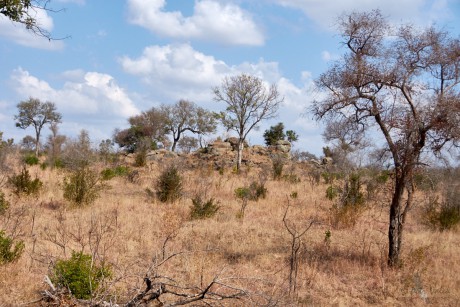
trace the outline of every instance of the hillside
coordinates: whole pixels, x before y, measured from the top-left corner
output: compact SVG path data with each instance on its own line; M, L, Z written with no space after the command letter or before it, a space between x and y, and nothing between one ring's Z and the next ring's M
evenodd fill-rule
M45 306L57 303L70 306L89 305L108 306L108 302L122 306L131 302L133 306L149 299L152 306L189 302L193 305L230 306L400 306L413 305L456 306L460 297L460 280L457 275L460 261L460 238L456 230L440 231L429 229L422 222L426 200L442 187L441 180L436 191L418 189L415 203L406 224L402 266L396 270L387 268L388 198L392 180L381 182L371 191L371 182L379 173L361 169L359 191L364 200L351 211L340 211L338 205L340 197L328 199L328 190L333 184L324 182L338 171L331 166L316 166L310 163L282 160L283 172L275 181L272 159L251 147L245 150L245 163L241 174L234 173L232 166L232 151L217 155L212 153L183 155L152 154L145 167L134 167L132 158L126 157L110 163L94 162L88 167L99 175L103 170L119 168L126 170L105 181L103 189L93 203L77 206L63 197L64 180L72 172L64 168L45 168L35 165L26 167L32 178L37 178L44 184L37 195L15 195L12 185L3 180L1 188L10 206L0 217L0 227L17 242L23 240L25 248L18 260L0 265L0 306ZM45 275L52 277L55 264L79 252L90 255L92 267L105 266L110 271L90 299L78 300L72 297L62 288L53 292L43 280ZM175 166L182 179L183 189L180 199L164 204L156 198L158 178L171 166ZM191 219L192 200L205 202L210 200L219 207L214 216L201 219ZM8 160L10 171L3 179L20 173L22 164L17 153ZM250 188L251 184L261 187L259 197L244 196L241 188ZM333 185L342 186L348 177L338 176ZM152 287L146 294L146 281L152 282Z

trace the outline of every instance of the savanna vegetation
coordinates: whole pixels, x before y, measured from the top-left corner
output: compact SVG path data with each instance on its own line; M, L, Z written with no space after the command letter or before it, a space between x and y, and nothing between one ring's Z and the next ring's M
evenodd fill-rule
M407 26L391 27L378 11L345 15L338 21L347 52L316 81L324 94L310 109L313 115L326 123L324 137L330 144L319 159L308 152L292 152L285 142L296 142L299 136L281 123L264 132L267 147L245 147L246 136L264 120L274 118L283 100L274 83L267 88L259 78L244 74L224 79L221 86L213 89L215 102L224 104L225 112L212 113L186 100L150 109L128 119L129 128L115 131L112 139L104 140L96 146L84 129L75 139L59 134L58 124L63 120L52 103L33 98L18 104L17 128L35 128L35 137L26 136L19 145L0 134L0 300L1 306L141 306L215 305L228 306L376 305L391 306L419 305L456 306L460 297L460 280L457 275L460 259L460 173L455 152L459 145L460 102L458 87L460 80L460 42L435 28L420 30ZM211 151L202 138L215 133L218 122L238 135L235 143L219 141L221 148ZM28 20L20 2L1 7L0 13L34 28L33 20ZM42 147L40 140L43 130L49 124L51 133Z

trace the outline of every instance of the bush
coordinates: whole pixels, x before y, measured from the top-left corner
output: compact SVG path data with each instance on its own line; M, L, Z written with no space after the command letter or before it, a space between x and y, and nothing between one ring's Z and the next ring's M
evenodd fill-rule
M283 174L283 170L285 162L282 157L278 156L272 159L273 175L273 179L275 180L279 180L281 179Z
M253 201L257 201L261 198L265 199L267 194L267 190L264 183L258 183L254 181L248 186L244 187L240 187L236 189L235 190L235 196L240 199L244 199Z
M28 165L37 165L39 163L39 159L35 154L31 153L32 154L28 154L23 157L23 162Z
M361 179L359 174L350 174L348 178L344 182L343 189L332 185L327 189L326 194L328 199L332 200L340 195L340 199L333 205L330 211L331 217L331 224L337 228L342 227L346 228L354 226L365 208L365 200L364 195L361 191Z
M21 173L8 178L8 183L13 187L15 195L27 194L25 195L37 194L41 188L43 184L38 178L32 180L28 170L24 167L21 172Z
M52 268L52 280L57 286L67 288L71 291L72 295L79 299L90 299L99 288L102 280L111 278L112 274L110 267L104 265L98 266L94 265L91 256L86 254L73 252L71 258L67 260L58 260Z
M162 172L156 184L156 192L158 199L162 202L173 202L179 199L182 195L183 186L182 185L182 178L175 166L169 166Z
M87 205L93 203L99 196L100 192L105 186L100 183L100 179L98 174L87 167L82 167L72 172L68 177L64 178L64 198L69 201L77 205Z
M190 215L191 219L201 219L210 218L214 216L216 214L220 207L218 205L218 201L216 204L213 198L211 198L208 200L204 202L203 201L200 196L192 199L192 205L190 208Z
M101 174L102 180L109 180L115 178L113 177L122 176L127 176L129 172L129 168L125 166L118 166L114 168L107 168L101 171Z
M442 231L446 231L452 229L460 223L460 207L459 205L460 199L453 199L448 195L443 202L440 202L438 197L430 197L427 203L422 211L422 223L432 229ZM460 192L455 192L454 194L460 194Z
M2 215L6 212L10 205L8 201L5 199L5 195L4 193L0 191L0 215Z
M5 235L5 233L2 229L0 232L0 264L3 264L13 262L19 259L23 251L25 246L23 241L14 242L14 240L10 237Z

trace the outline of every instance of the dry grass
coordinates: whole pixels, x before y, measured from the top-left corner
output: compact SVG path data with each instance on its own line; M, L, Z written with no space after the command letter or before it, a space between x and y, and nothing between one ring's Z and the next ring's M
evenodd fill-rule
M331 306L366 306L371 305L398 306L431 304L435 306L456 306L460 297L460 279L458 275L460 259L460 238L457 232L431 232L422 227L412 213L406 226L403 267L397 270L386 268L387 238L387 208L379 204L369 204L352 229L334 229L330 224L330 203L325 196L326 185L312 185L302 170L297 170L301 181L297 183L267 180L268 197L257 202L250 201L243 218L236 217L242 203L234 196L234 190L260 178L260 170L254 167L238 176L227 170L222 176L205 163L200 169L183 169L185 196L174 204L163 204L147 196L146 188L153 189L163 165L154 164L140 170L139 178L134 184L119 176L109 181L110 186L93 205L80 208L72 208L63 200L61 183L65 174L62 170L31 168L32 177L36 175L44 182L44 189L38 197L16 198L7 188L3 188L11 203L10 218L2 217L0 227L26 243L26 250L16 263L3 265L0 271L0 306L15 306L40 299L40 291L47 287L41 280L56 259L70 257L72 251L83 251L110 264L115 275L108 291L120 302L125 302L143 288L143 279L153 263L178 252L178 254L158 269L158 273L177 280L181 285L202 287L217 275L229 284L249 291L250 301L228 301L227 305ZM291 238L281 220L289 203L288 220L300 230L313 218L318 222L303 236L297 279L297 291L288 295L289 258ZM219 201L221 208L213 219L190 221L189 212L192 197L199 194ZM330 240L325 241L325 233L328 229L331 233ZM298 198L289 197L293 192L297 192Z

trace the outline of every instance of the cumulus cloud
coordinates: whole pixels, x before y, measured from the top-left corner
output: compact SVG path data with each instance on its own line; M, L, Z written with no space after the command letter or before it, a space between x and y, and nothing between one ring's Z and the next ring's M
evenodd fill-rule
M161 46L155 45L146 47L140 56L136 58L125 56L118 60L124 71L140 78L144 83L149 85L155 93L162 92L164 97L174 100L183 98L199 101L211 100L211 88L220 84L223 78L230 75L236 75L243 72L254 75L262 79L272 83L278 81L281 75L278 67L278 63L274 62L265 62L262 58L256 63L245 62L238 65L229 65L223 61L211 56L195 50L188 44L178 44Z
M172 103L182 98L194 101L200 105L215 111L222 111L226 106L214 102L211 88L220 85L223 77L247 73L259 77L267 84L276 83L284 101L280 109L279 117L269 122L262 123L260 127L261 132L280 121L284 122L287 128L295 130L298 134L303 135L302 146L310 148L316 146L318 150L311 150L319 153L321 149L321 134L318 127L310 118L302 116L312 99L313 80L310 72L302 72L300 78L300 86L282 76L277 62L267 62L262 59L254 63L246 62L235 65L230 65L212 56L204 54L195 50L188 44L179 45L151 46L145 48L141 55L136 58L124 57L119 59L120 64L126 72L138 77L146 84L151 91L151 95L157 97L162 96L166 98L162 103ZM263 144L262 133L252 132L250 141L255 144Z
M27 30L25 26L21 24L13 22L5 16L0 14L0 35L20 45L33 48L49 50L58 50L64 47L63 41L50 40L35 34L28 30ZM47 13L45 10L31 10L30 15L36 18L38 25L47 32L52 32L54 26L52 18Z
M95 72L86 72L79 70L69 71L62 74L64 81L62 88L53 88L48 82L41 80L22 68L18 68L11 74L12 85L22 100L31 97L36 97L43 101L51 101L55 103L59 112L63 114L63 123L67 128L72 127L79 130L84 128L93 127L92 130L98 135L104 135L109 136L112 131L122 123L125 124L127 118L140 112L126 91L117 85L113 77L107 74Z
M311 19L317 24L325 28L332 29L335 27L337 17L344 12L359 11L369 11L373 9L380 9L384 15L388 16L394 21L399 23L403 20L422 25L427 25L443 19L449 16L453 18L449 10L446 0L375 0L371 1L367 0L343 0L329 1L307 0L271 0L282 6L300 9Z
M264 42L264 36L261 30L253 20L250 14L234 4L228 3L223 3L213 0L202 0L195 1L194 12L192 16L188 17L183 16L181 12L177 11L169 12L165 10L166 0L128 0L129 16L129 21L134 24L147 28L152 32L162 36L180 39L195 39L211 41L215 41L223 44L236 45L262 45Z

